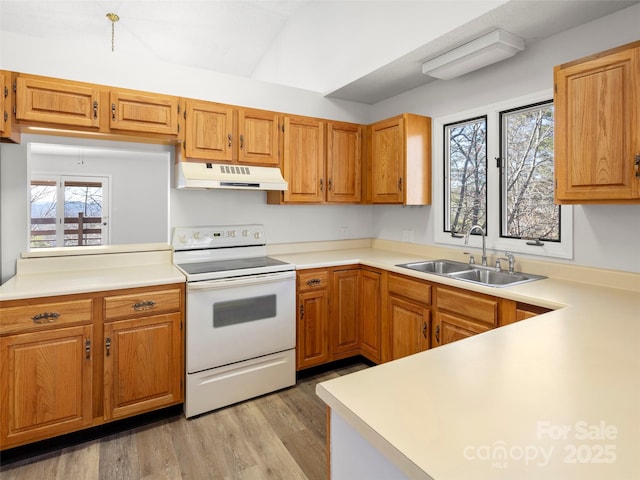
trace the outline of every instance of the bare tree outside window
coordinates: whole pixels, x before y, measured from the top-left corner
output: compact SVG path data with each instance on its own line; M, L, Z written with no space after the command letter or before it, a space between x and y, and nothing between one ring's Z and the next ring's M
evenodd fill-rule
M104 189L106 178L84 179L76 179L68 177L52 177L31 180L31 218L30 247L35 248L98 245L104 244L104 228L106 224L103 211L105 206Z
M554 204L553 174L554 164L553 135L553 103L547 103L501 112L502 137L501 142L502 190L501 213L501 233L503 237L556 241L560 240L560 207Z
M486 116L453 124L445 125L445 167L446 177L445 190L447 197L445 204L445 231L458 234L468 231L474 225L479 225L486 229L487 187L487 125Z

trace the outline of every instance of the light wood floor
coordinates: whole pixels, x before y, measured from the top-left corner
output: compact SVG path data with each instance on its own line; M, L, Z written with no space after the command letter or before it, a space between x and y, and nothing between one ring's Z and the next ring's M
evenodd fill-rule
M326 406L315 394L315 385L319 382L365 368L367 364L357 361L329 371L317 372L299 380L296 386L188 420L181 415L46 454L3 465L0 469L1 480L27 479L44 480L56 479L107 480L165 479L172 480L236 479L249 480L257 479L326 480Z

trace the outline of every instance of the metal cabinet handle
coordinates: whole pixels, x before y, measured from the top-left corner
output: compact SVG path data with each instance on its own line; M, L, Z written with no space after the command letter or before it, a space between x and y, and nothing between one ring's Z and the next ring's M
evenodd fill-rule
M239 138L240 142L240 150L243 150L244 146L244 136L241 134Z
M96 119L98 115L98 103L99 102L95 101L93 103L93 115L94 119Z
M438 324L435 329L435 336L437 343L440 343L439 332L440 334L440 327Z
M324 189L324 182L322 178L320 180L320 191L323 191Z
M304 317L304 305L300 305L300 319L303 319Z
M61 314L60 314L56 312L43 312L45 313L38 314L32 317L33 322L37 324L45 324L55 322L57 319Z
M321 279L317 278L315 278L307 281L306 284L309 286L316 286L320 284L321 283Z
M115 121L116 119L116 104L114 103L113 102L111 106L112 116L112 120Z
M422 333L424 338L427 338L427 332L428 326L427 322L423 322Z
M634 164L635 174L636 178L640 178L640 153L637 153L635 156Z
M134 310L139 311L149 310L155 307L155 302L151 300L148 301L144 301L133 304L132 307Z
M105 341L105 344L106 356L110 356L110 353L111 341L110 337L107 337Z
M91 355L91 341L88 337L85 341L85 357L86 359L90 359Z
M327 187L328 191L331 191L332 189L332 179L329 179L328 181L328 185Z
M231 148L232 144L232 135L230 132L228 135L228 148Z
M400 177L398 183L398 187L399 191L402 191L403 187L403 181L402 177Z

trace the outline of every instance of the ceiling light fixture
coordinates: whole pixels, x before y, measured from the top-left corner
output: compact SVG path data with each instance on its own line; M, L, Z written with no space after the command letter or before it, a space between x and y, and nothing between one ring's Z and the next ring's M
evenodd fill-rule
M112 23L111 28L112 32L111 39L112 52L114 52L115 46L115 24L118 20L119 22L119 17L117 14L113 13L107 13L106 16Z
M524 50L524 41L519 37L503 30L497 29L448 52L425 62L422 66L422 73L435 78L449 80L513 56L518 52Z

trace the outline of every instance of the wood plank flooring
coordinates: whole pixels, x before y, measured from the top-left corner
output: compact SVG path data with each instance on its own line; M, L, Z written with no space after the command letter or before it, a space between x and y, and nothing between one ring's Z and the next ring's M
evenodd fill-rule
M1 466L0 473L2 480L38 479L129 480L201 480L205 479L246 480L278 479L289 480L326 480L326 405L315 395L315 385L319 382L366 368L367 363L357 360L340 364L329 370L313 371L300 377L296 386L235 405L188 420L179 415L150 424Z

